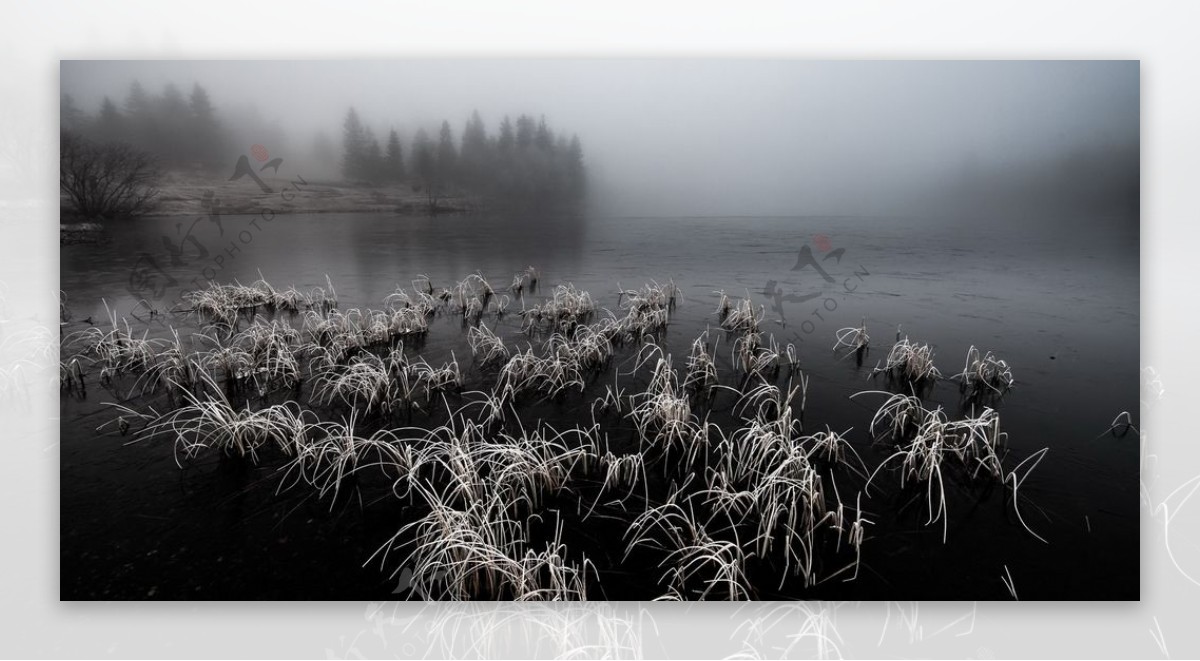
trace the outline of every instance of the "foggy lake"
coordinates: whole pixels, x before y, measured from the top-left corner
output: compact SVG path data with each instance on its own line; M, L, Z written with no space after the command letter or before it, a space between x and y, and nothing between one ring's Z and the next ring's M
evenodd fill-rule
M1137 598L1137 439L1107 433L1115 415L1138 408L1138 239L1135 226L1095 233L1039 223L954 224L912 217L572 218L443 218L323 214L280 216L252 228L251 217L225 216L223 235L207 222L196 227L205 245L223 245L243 230L255 233L224 265L219 281L251 283L261 276L276 285L308 289L332 280L343 308L381 306L385 296L423 274L439 287L477 271L499 284L530 264L541 272L541 288L511 305L512 311L541 300L555 284L570 283L591 293L599 306L616 310L618 289L673 280L682 294L661 342L681 367L691 341L705 329L726 339L715 313L719 289L766 306L765 332L798 348L800 364L809 378L804 430L849 430L848 440L872 470L890 451L872 445L867 428L881 396L849 398L855 391L884 389L883 378L869 376L899 332L934 347L936 364L948 375L959 371L970 345L997 352L1011 364L1017 383L996 405L1015 460L1047 446L1050 452L1021 488L1023 517L1049 544L1036 540L1016 522L1004 490L954 492L949 498L949 538L943 545L940 525L926 526L926 510L882 488L863 504L874 520L858 580L805 587L761 582L757 598L1005 598L1004 567L1019 577L1022 599ZM129 444L129 436L95 434L113 396L94 385L85 398L62 397L63 598L387 598L397 583L364 561L393 534L411 509L388 501L386 484L363 492L363 509L293 490L278 494L281 461L269 461L240 472L211 457L176 468L169 440ZM64 335L106 315L102 301L151 336L197 332L196 321L164 311L152 317L127 290L139 253L160 251L161 236L175 234L176 218L148 218L136 224L114 225L110 243L63 247L62 285L73 310ZM611 518L569 527L572 543L596 563L606 599L654 599L663 588L620 561L622 529ZM471 363L466 327L451 315L436 318L418 353L435 364L456 355L464 364L467 391L486 379ZM636 351L627 347L585 391L537 408L537 414L563 427L588 418L587 408L618 372L629 372ZM835 331L865 320L873 341L862 365L833 347ZM511 313L485 322L511 345L539 344L521 331L521 317ZM956 415L963 406L958 384L943 379L926 398ZM776 308L764 292L769 281L790 296L820 295ZM810 268L792 270L806 245L834 282ZM723 338L715 353L721 374L732 373L731 342ZM182 283L197 277L198 261L163 268ZM734 399L718 400L715 416L727 415ZM628 421L609 421L614 431L631 429Z
M973 599L1128 600L1139 598L1140 80L1138 62L898 62L596 59L415 60L398 62L64 61L61 67L61 595L63 599Z

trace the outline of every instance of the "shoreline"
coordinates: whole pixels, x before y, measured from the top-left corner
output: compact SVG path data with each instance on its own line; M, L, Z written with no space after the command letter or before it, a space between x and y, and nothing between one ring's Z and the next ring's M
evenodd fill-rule
M275 215L342 213L387 213L430 216L467 214L478 208L477 203L462 195L446 195L439 198L434 209L420 185L411 182L389 185L361 185L323 180L306 181L302 177L262 176L261 180L270 191L266 192L250 178L232 181L207 173L170 172L163 175L154 209L137 217L172 217L205 216L215 213L225 216L259 215L267 211ZM84 218L71 212L66 201L60 197L60 229L63 239L103 231L105 221Z

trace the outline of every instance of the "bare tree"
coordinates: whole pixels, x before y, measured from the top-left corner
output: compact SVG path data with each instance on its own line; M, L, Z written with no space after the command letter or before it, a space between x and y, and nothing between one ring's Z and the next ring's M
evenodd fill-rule
M149 154L124 143L95 144L71 132L62 132L60 144L60 188L76 211L85 218L113 218L133 216L147 211L158 192L159 171L154 158Z

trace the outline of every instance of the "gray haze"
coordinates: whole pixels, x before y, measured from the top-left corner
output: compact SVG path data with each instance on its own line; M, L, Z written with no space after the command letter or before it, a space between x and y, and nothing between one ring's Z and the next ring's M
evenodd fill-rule
M418 128L434 129L448 118L457 138L472 110L478 110L493 136L503 115L543 114L556 132L580 135L591 181L589 205L599 215L750 215L919 213L938 208L960 214L1041 199L1055 212L1075 204L1080 212L1136 214L1139 131L1139 66L1137 62L823 62L742 60L458 60L299 62L62 62L61 86L83 110L93 114L106 93L120 106L134 78L154 93L171 81L185 91L200 82L224 118L240 118L251 109L280 130L289 155L304 154L320 131L340 147L342 120L349 105L381 136L395 127L407 142Z

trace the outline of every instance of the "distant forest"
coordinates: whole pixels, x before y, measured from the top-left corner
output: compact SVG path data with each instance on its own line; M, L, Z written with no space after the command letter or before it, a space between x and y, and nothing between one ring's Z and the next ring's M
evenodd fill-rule
M60 109L60 126L63 132L73 133L95 142L122 142L156 156L163 167L170 168L201 166L214 168L224 166L233 141L226 127L222 125L207 92L197 83L187 96L175 84L167 84L159 95L151 94L136 80L131 86L123 105L119 106L106 95L94 116L81 110L70 95L62 95Z
M519 115L514 123L507 115L500 124L498 135L491 137L477 111L472 114L461 133L461 141L456 141L449 121L443 121L435 141L425 129L418 129L409 147L407 163L398 133L391 129L384 146L369 127L365 127L356 110L351 108L344 119L342 172L345 179L380 184L416 180L435 199L441 195L458 190L467 191L493 199L554 200L579 200L585 192L585 175L582 149L579 138L556 135L543 117L536 121L528 115Z
M518 116L514 122L506 116L492 136L477 111L471 114L457 139L449 121L443 121L435 136L422 127L405 143L394 128L381 140L352 107L343 120L341 157L325 133L315 134L307 151L287 146L296 141L252 110L235 113L220 113L203 87L196 83L186 95L176 84L166 84L159 93L152 93L135 80L121 104L106 95L95 113L82 110L68 93L61 96L61 130L69 139L81 138L94 144L123 143L153 155L164 170L225 170L253 142L269 144L275 154L289 155L322 175L341 176L348 184L370 186L405 186L427 195L432 206L439 198L461 196L497 202L520 204L571 203L581 200L587 190L582 147L578 137L554 132L544 117Z

